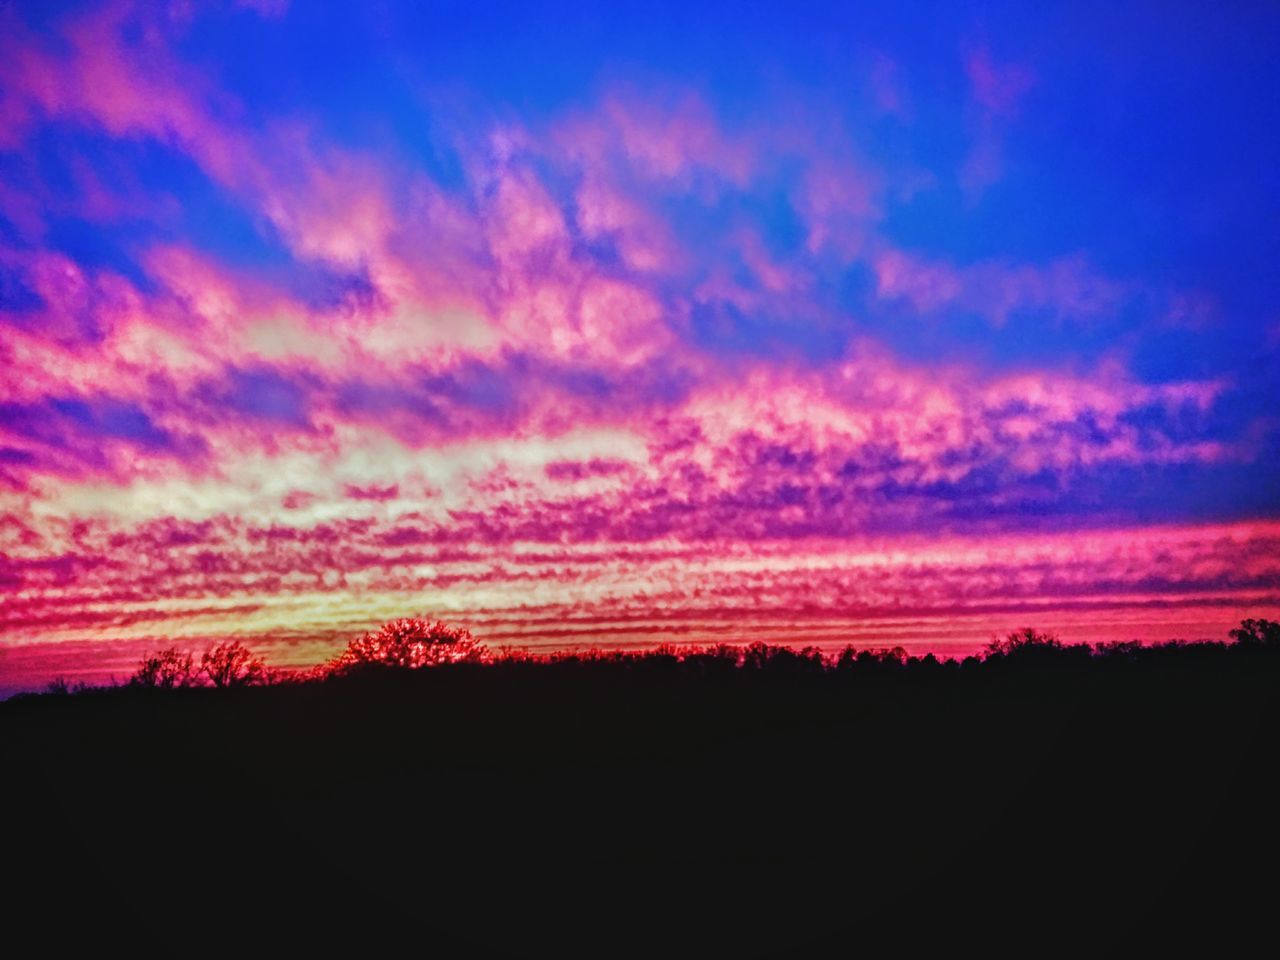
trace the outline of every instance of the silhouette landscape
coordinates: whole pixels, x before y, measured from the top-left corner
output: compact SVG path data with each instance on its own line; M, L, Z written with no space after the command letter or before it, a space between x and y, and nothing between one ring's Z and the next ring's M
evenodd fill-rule
M1280 623L1247 620L1224 642L1079 645L1028 628L992 642L985 654L956 661L853 648L836 655L765 644L551 655L491 655L464 630L407 617L357 639L321 670L273 676L244 648L220 644L199 657L172 648L147 657L125 685L81 689L62 684L0 704L0 763L21 790L10 818L37 847L22 872L25 911L70 903L140 945L167 941L191 913L227 902L238 923L391 944L462 956L823 955L851 950L970 944L1017 951L1030 936L1114 956L1166 940L1228 950L1270 922L1275 888L1266 873L1280 842L1272 783L1280 721ZM206 943L234 933L223 922Z

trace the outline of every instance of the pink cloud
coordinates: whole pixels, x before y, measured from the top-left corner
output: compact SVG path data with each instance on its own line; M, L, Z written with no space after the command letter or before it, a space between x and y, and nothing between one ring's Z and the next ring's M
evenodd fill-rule
M739 252L743 262L750 270L761 286L770 294L785 294L802 291L812 279L805 270L793 265L782 263L770 254L757 231L743 228L736 232L736 236Z
M699 168L709 169L734 184L741 186L750 178L754 164L753 152L750 147L725 135L706 104L700 97L688 92L675 93L666 103L649 93L643 97L615 95L604 103L603 114L617 135L621 149L633 168L644 176L684 182Z
M884 114L905 118L911 115L910 101L906 92L898 66L890 57L878 53L872 59L869 75L869 81L874 102L878 111Z
M557 461L547 464L545 471L547 476L552 479L571 482L596 477L606 477L625 472L629 465L624 461L596 458L589 461Z
M923 262L902 252L890 250L877 257L874 265L879 296L890 299L906 299L918 310L930 312L951 304L962 294L963 286L958 271L946 264Z
M959 173L960 185L972 203L989 187L1000 180L1005 165L1003 124L1017 115L1023 102L1035 83L1035 74L1029 67L1015 63L995 63L984 46L969 51L964 62L970 85L970 94L979 114L973 126L973 145Z
M268 18L280 18L287 14L290 4L290 0L235 0L236 6L243 9L248 10Z
M396 500L400 493L399 484L387 484L383 485L373 484L362 486L354 484L345 484L344 489L345 496L350 499L384 503Z
M298 510L307 509L319 500L318 495L302 490L291 490L281 500L281 506L287 510Z
M965 69L970 82L972 96L984 111L992 115L1007 115L1016 112L1022 101L1035 84L1035 74L1031 68L1017 63L996 63L985 47L980 47L967 54L965 61Z
M1082 258L1068 257L1040 266L993 260L958 268L944 261L929 261L899 250L885 249L874 258L878 295L885 299L906 301L924 315L953 307L977 313L996 325L1002 325L1018 310L1042 310L1051 312L1057 319L1084 322L1101 320L1116 312L1134 291L1130 287L1097 274Z
M617 242L619 254L630 269L641 272L668 271L681 256L667 226L638 203L625 196L617 189L594 177L585 179L577 194L577 223L586 236L592 239L613 239Z
M166 44L167 25L161 17L150 19L139 33L139 49L126 50L119 37L124 26L134 21L135 13L128 4L107 4L64 21L60 39L70 48L70 55L60 57L25 32L15 39L5 75L13 100L29 118L32 110L51 115L68 115L89 120L115 136L152 136L192 148L212 167L225 169L236 153L223 130L210 122L205 104L214 91L201 75L181 65L170 56Z
M1003 138L990 128L984 128L975 133L973 145L958 173L959 185L970 203L976 203L986 189L999 182L1003 175L1005 166Z
M496 177L495 194L490 223L490 248L499 262L518 262L524 258L539 255L554 256L567 241L568 233L562 212L539 181L526 169L500 169Z

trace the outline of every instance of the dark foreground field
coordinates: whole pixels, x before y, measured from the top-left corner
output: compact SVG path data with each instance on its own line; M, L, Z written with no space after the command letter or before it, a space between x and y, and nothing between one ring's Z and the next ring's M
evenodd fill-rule
M30 928L52 949L85 932L102 943L181 955L197 945L299 950L321 943L365 954L409 937L397 952L430 955L648 956L877 955L920 948L1129 956L1173 944L1219 954L1275 955L1280 810L1272 783L1280 725L1280 650L1202 644L1105 656L1050 649L962 665L866 658L836 670L785 654L744 670L715 657L450 667L297 685L229 690L117 691L15 699L0 705L0 766L5 782L6 939Z

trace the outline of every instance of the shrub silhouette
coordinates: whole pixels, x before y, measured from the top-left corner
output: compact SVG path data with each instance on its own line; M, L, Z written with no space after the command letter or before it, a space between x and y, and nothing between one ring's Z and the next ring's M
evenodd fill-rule
M216 688L233 687L264 683L268 677L265 662L240 641L230 641L215 645L202 654L200 664L200 673Z
M172 648L147 655L129 681L131 686L147 688L166 689L190 686L195 680L192 654Z
M362 669L380 667L410 669L464 662L483 662L489 659L487 649L466 629L420 617L407 617L389 621L378 629L350 642L345 650L329 664L329 672L334 675L341 675Z

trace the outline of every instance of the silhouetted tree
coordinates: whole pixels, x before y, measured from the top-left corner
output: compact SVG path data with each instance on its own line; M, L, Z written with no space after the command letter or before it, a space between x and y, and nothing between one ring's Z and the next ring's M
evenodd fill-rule
M1040 632L1031 627L1025 627L1019 630L1011 632L1002 639L993 639L986 647L987 656L1007 656L1022 651L1033 649L1045 650L1062 648L1061 641L1053 634Z
M1268 647L1280 649L1280 623L1263 619L1246 619L1241 622L1240 627L1229 631L1229 635L1241 646L1258 647Z
M221 688L265 683L267 679L266 663L240 641L229 641L216 645L205 651L201 658L200 671L214 687Z
M834 660L834 665L837 670L846 671L858 668L894 668L906 665L910 659L905 649L900 646L889 648L856 648L851 645L844 648Z
M487 650L468 630L439 621L433 621L420 617L408 617L390 621L378 629L350 642L347 649L330 663L330 672L340 674L364 667L375 666L411 669L459 662L481 662L488 659Z
M193 669L193 659L191 653L179 651L176 647L147 655L129 681L130 685L149 688L169 689L191 685L195 677Z
M1141 656L1144 651L1143 644L1135 640L1128 640L1097 644L1094 648L1095 655L1101 658L1110 658L1118 660L1133 660Z

